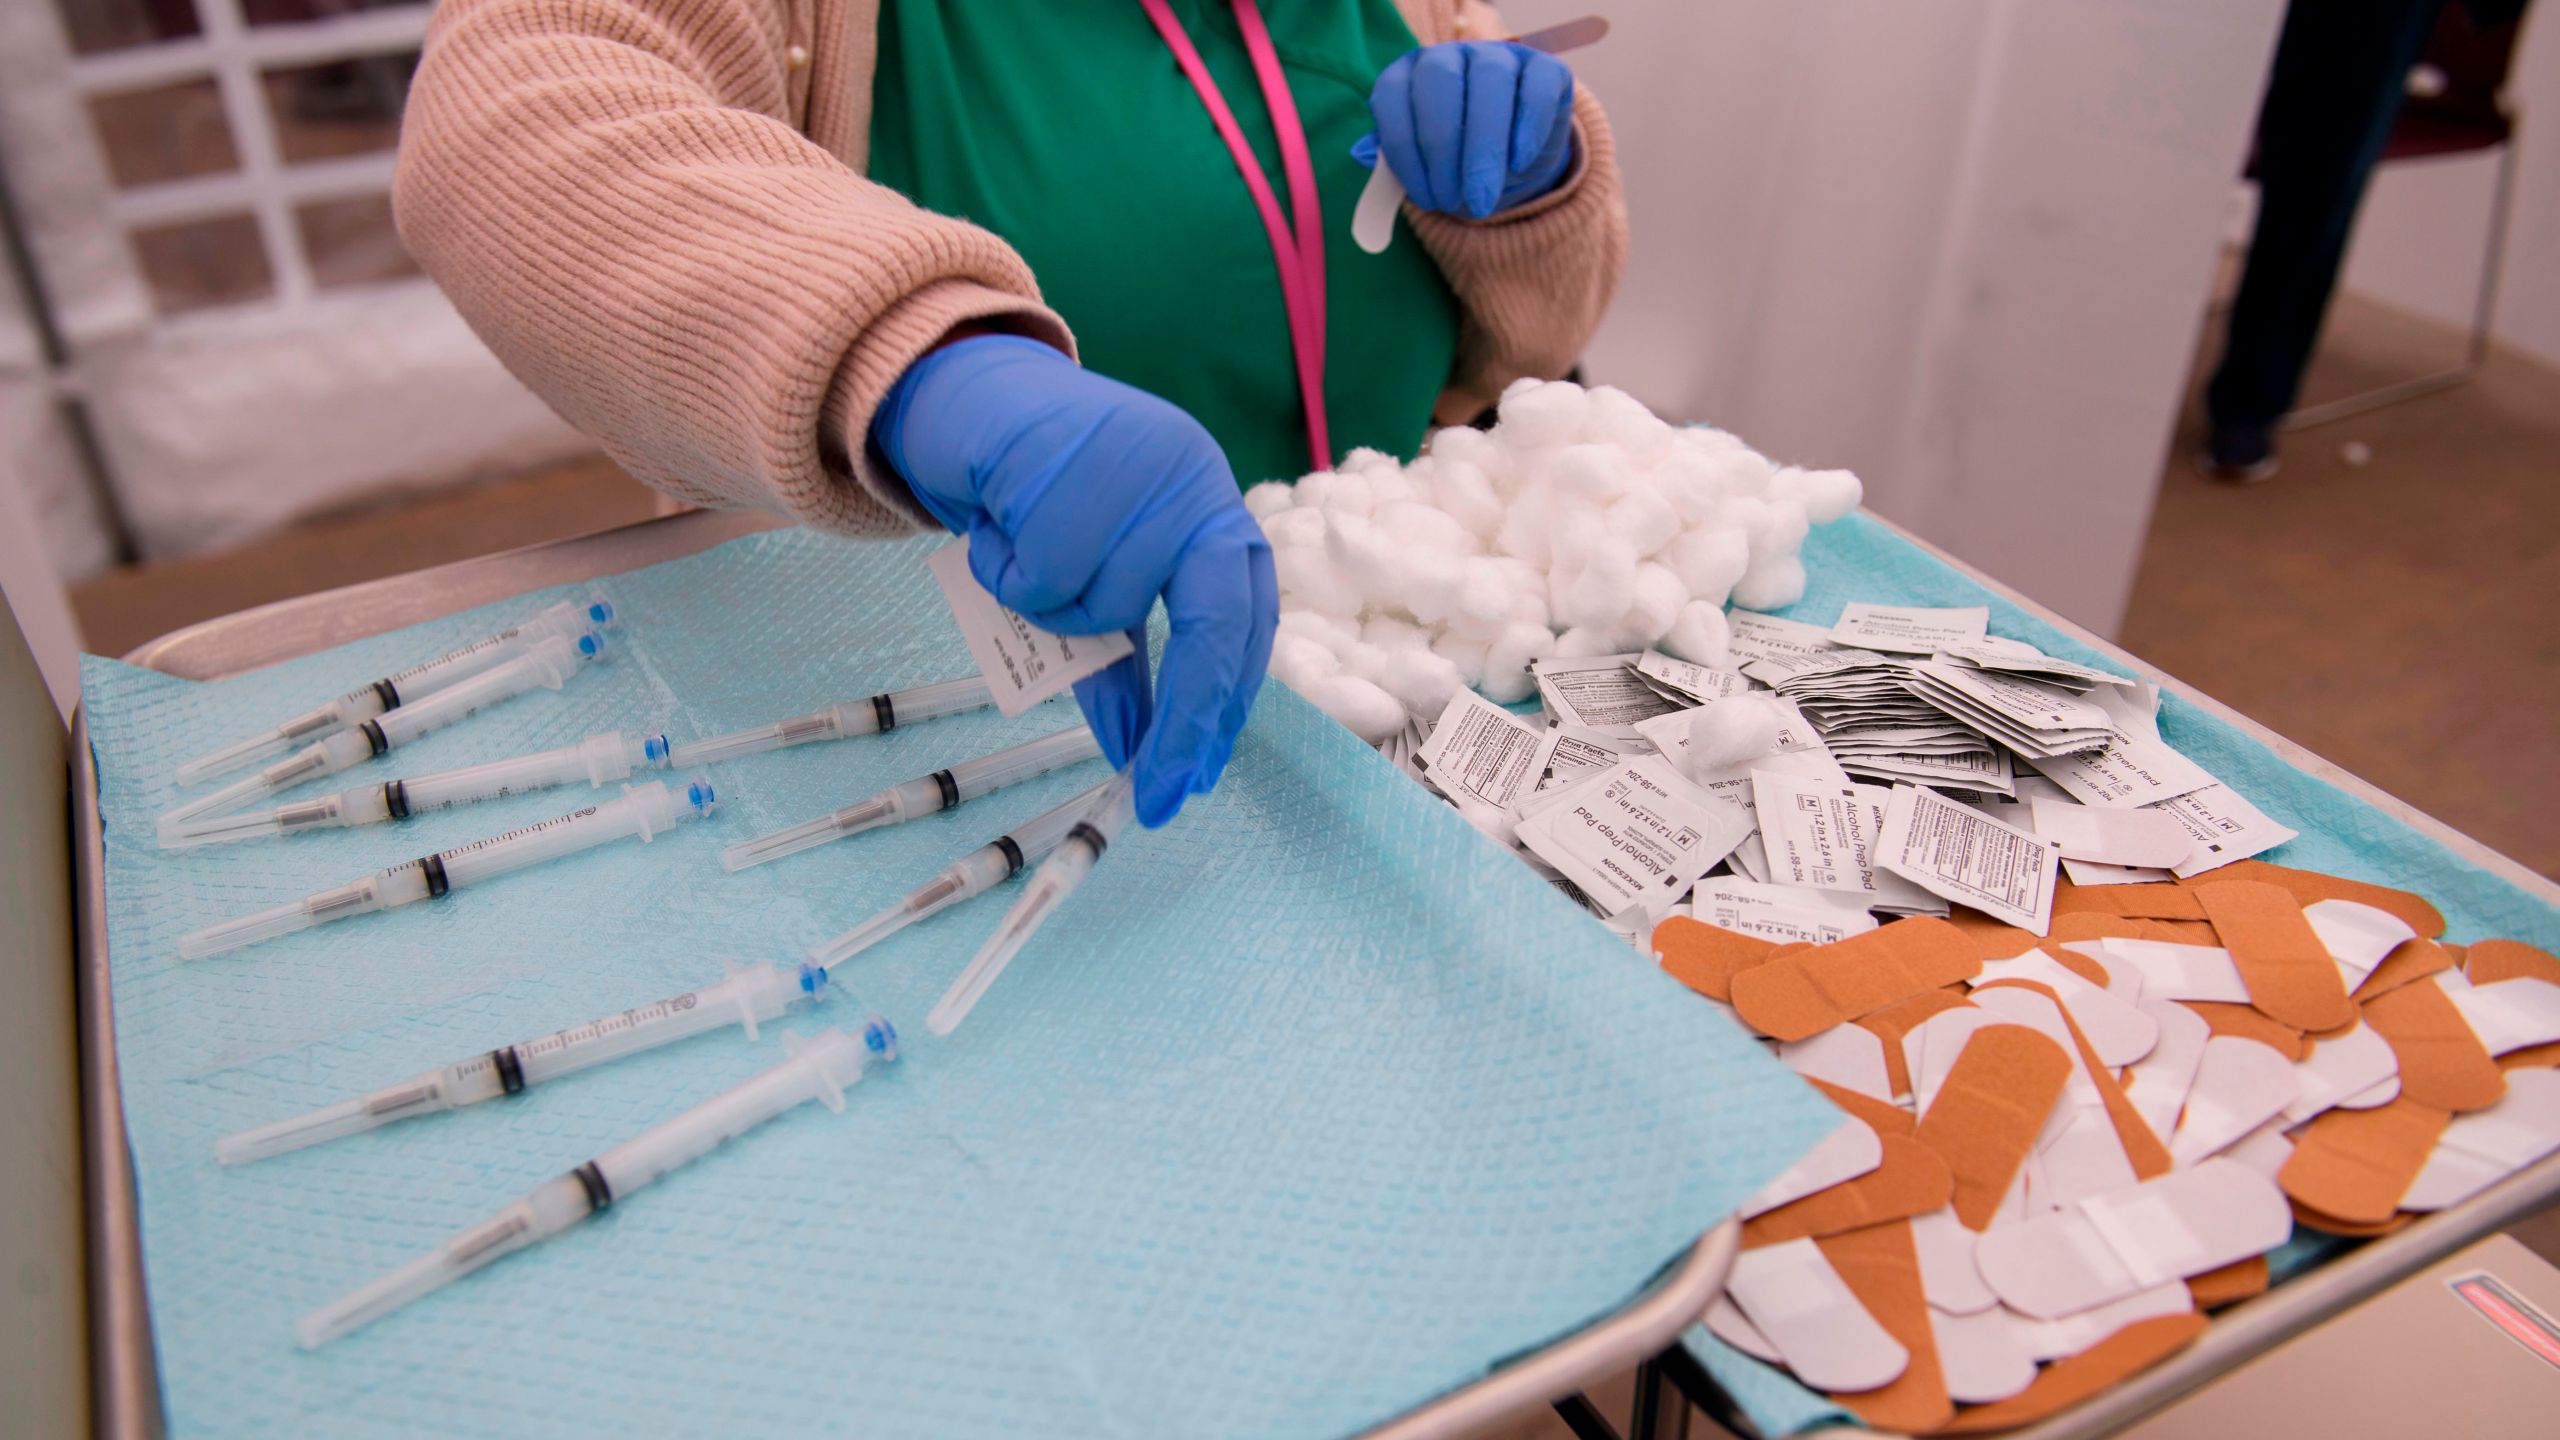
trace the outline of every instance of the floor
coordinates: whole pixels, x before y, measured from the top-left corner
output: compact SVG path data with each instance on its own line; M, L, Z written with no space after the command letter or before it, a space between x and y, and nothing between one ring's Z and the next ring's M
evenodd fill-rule
M2191 406L2165 475L2123 642L2164 669L2546 874L2560 874L2560 768L2548 759L2560 702L2560 633L2551 626L2560 579L2560 373L2502 354L2469 386L2286 438L2283 474L2268 484L2237 488L2203 479L2188 461L2200 426ZM91 649L112 655L181 625L289 595L636 521L657 512L653 496L599 460L401 507L320 520L251 547L102 577L76 588L73 599ZM2461 349L2454 332L2349 298L2340 304L2307 391L2314 401L2432 368ZM2560 1263L2560 1211L2515 1227L2518 1238ZM1564 1440L1566 1427L1543 1412L1494 1433L1498 1440ZM1603 1412L1623 1424L1632 1388L1624 1375L1592 1391ZM1692 1435L1726 1433L1694 1415Z

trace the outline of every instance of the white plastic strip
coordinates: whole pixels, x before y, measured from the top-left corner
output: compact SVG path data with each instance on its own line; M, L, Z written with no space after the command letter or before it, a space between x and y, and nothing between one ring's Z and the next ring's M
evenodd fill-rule
M1746 1219L1808 1195L1874 1171L1882 1164L1882 1143L1876 1132L1862 1121L1844 1115L1841 1125L1739 1208L1738 1215Z
M1864 1308L1813 1242L1807 1238L1745 1251L1735 1258L1727 1293L1803 1384L1818 1390L1851 1393L1874 1389L1897 1379L1909 1363L1909 1353Z
M2341 899L2327 899L2304 907L2303 915L2339 967L2345 985L2351 992L2398 946L2416 938L2414 929L2396 916L2373 906Z
M2037 1362L2021 1341L2017 1318L1995 1309L1963 1316L1932 1310L1929 1317L1948 1396L1959 1403L1974 1404L2004 1400L2024 1390L2037 1375Z
M1985 1281L2007 1306L2038 1319L2059 1319L2272 1249L2289 1235L2294 1218L2282 1191L2264 1176L2234 1162L2211 1160L2063 1210L1984 1233L1975 1256Z
M2143 993L2148 998L2229 1003L2250 1003L2249 992L2228 949L2124 938L2069 943L2065 948L2097 957L2104 963L2132 963L2142 975Z
M2453 1118L2400 1204L2407 1211L2432 1211L2460 1204L2486 1188L2560 1150L2560 1069L2520 1069L2507 1074L2507 1094L2493 1107Z
M2263 1124L2282 1115L2298 1093L2294 1064L2273 1048L2255 1040L2216 1035L2208 1041L2180 1123L2168 1142L2174 1162L2182 1166L2197 1163L2233 1144Z
M2212 1033L2206 1022L2184 1005L2171 1001L2145 998L2138 1007L2159 1026L2159 1040L2150 1053L2135 1063L2124 1082L2124 1094L2153 1133L2164 1140L2173 1134Z
M1720 1295L1707 1311L1704 1322L1712 1334L1743 1353L1770 1364L1783 1364L1782 1355L1736 1306L1729 1295Z
M2159 1022L2037 949L2007 960L1988 962L1970 984L1978 987L1996 980L2015 979L2042 984L2053 990L2082 1032L2102 1064L2119 1068L2130 1065L2149 1053L2158 1040Z
M2560 1041L2560 987L2536 978L2517 978L2459 990L2447 986L2450 997L2492 1056L2518 1049Z
M1932 1308L1953 1315L1969 1315L1992 1308L1998 1300L1983 1281L1973 1259L1977 1236L1958 1219L1951 1209L1940 1209L1913 1218L1910 1223L1925 1295Z
M1800 1075L1818 1079L1891 1103L1893 1095L1881 1036L1853 1023L1840 1024L1800 1041L1781 1044L1778 1054L1781 1061Z
M2340 1035L2315 1040L2310 1056L2293 1066L2297 1093L2284 1112L2288 1124L2300 1124L2357 1093L2398 1076L2397 1055L2379 1033L2359 1022Z

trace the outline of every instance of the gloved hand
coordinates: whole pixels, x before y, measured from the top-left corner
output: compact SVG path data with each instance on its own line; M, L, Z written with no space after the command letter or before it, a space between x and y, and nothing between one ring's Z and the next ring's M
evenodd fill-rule
M1412 50L1389 64L1376 81L1369 103L1377 130L1354 144L1354 158L1373 166L1381 152L1412 201L1425 210L1485 218L1548 192L1564 178L1572 161L1573 72L1558 58L1511 41L1453 41Z
M930 513L969 542L971 573L996 598L1042 628L1067 635L1129 631L1137 652L1076 686L1077 700L1114 768L1134 762L1136 814L1149 827L1166 823L1189 795L1207 792L1220 776L1265 674L1280 606L1272 554L1214 438L1187 413L1162 399L1086 370L1050 346L1018 336L981 335L948 343L916 362L892 388L873 420L870 439ZM1145 623L1159 595L1171 620L1155 705L1150 704Z

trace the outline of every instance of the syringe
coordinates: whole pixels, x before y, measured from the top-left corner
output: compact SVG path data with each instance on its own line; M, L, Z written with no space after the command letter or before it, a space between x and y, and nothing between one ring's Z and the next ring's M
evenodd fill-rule
M981 675L838 703L816 712L676 746L672 763L681 767L694 767L806 744L888 732L904 724L911 724L993 705L992 689Z
M1104 786L1055 852L1030 877L1023 892L968 967L930 1011L926 1023L934 1035L950 1035L1057 906L1080 886L1113 840L1134 818L1132 773L1125 770Z
M858 1038L834 1028L809 1039L785 1036L788 1060L541 1185L487 1221L461 1233L437 1249L302 1319L295 1328L304 1348L317 1348L503 1257L559 1233L735 1137L814 1098L841 1113L846 1089L860 1082L870 1061L896 1059L896 1034L886 1020L873 1017Z
M812 949L801 973L823 982L829 969L910 926L991 889L1046 858L1084 817L1104 787L1097 786L961 857L889 907L854 928Z
M593 787L628 778L635 770L669 768L669 744L666 736L601 732L572 745L500 761L353 788L338 793L261 810L197 817L161 826L163 847L182 847L409 819L416 815L586 780Z
M546 638L572 639L590 628L610 629L615 623L615 610L601 595L592 593L580 600L557 603L506 629L347 693L315 709L176 767L175 780L188 785L291 747L294 743L348 728L468 678L513 657L532 642Z
M730 965L719 983L443 1066L353 1099L221 1139L214 1148L217 1160L227 1165L263 1159L410 1118L445 1111L520 1092L531 1085L735 1023L755 1042L759 1024L780 1017L792 1003L820 996L826 983L823 972L805 970L796 978L768 963L745 968Z
M902 783L817 818L729 847L723 854L724 867L733 872L863 832L901 823L962 804L990 792L1100 755L1099 746L1089 729L1081 725Z
M182 959L201 959L321 924L433 898L539 863L637 834L644 843L677 824L709 814L718 801L707 777L696 775L674 792L662 781L626 788L618 799L592 805L543 822L393 866L332 889L188 933L179 943Z
M188 844L188 822L236 808L240 803L283 790L318 776L338 773L466 718L494 704L538 688L561 689L583 662L597 660L604 651L603 632L588 630L571 639L547 636L512 658L417 701L328 736L240 780L183 805L160 817L157 833L164 848Z

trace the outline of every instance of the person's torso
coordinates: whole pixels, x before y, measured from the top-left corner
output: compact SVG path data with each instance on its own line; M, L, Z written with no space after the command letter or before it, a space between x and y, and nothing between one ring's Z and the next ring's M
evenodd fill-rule
M1241 484L1298 477L1310 462L1281 286L1261 214L1195 92L1136 0L1053 0L1052 4L882 0L871 112L869 176L926 206L988 228L1024 255L1050 304L1074 330L1085 365L1184 406L1221 440ZM1349 145L1372 128L1366 101L1377 72L1416 42L1390 0L1272 1L1263 10L1303 125L1321 203L1327 292L1326 407L1335 455L1364 444L1405 457L1417 450L1454 360L1460 309L1443 276L1408 232L1382 255L1365 255L1348 238L1351 209L1370 172L1349 158ZM1275 130L1229 0L1170 0L1284 206L1288 201Z

